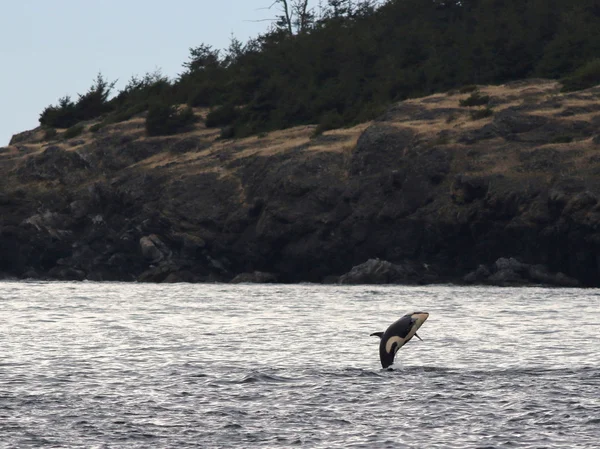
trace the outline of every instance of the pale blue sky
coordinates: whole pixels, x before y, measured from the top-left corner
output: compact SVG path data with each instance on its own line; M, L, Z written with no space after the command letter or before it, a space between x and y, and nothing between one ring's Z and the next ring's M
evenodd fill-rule
M264 10L273 0L162 0L17 0L3 2L0 29L0 54L2 63L0 73L0 147L8 144L12 134L38 126L39 113L49 104L55 104L60 97L68 95L76 99L78 93L84 93L91 85L98 72L102 72L107 80L119 80L116 88L122 88L132 75L141 75L159 68L170 78L180 73L182 63L187 60L190 48L205 42L217 48L227 48L231 34L244 42L267 29L270 23L256 21L274 17L276 10Z

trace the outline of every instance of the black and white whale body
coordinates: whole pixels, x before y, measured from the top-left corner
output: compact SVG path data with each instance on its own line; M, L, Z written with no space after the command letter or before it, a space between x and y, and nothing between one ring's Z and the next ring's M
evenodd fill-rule
M416 312L405 315L395 322L390 325L385 332L377 332L370 335L377 336L381 339L379 348L381 364L384 369L393 364L396 352L414 336L418 338L417 331L427 319L430 315L426 312Z

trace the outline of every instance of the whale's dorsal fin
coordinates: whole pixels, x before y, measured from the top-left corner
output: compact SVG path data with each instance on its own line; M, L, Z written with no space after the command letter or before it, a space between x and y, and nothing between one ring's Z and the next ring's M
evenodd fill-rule
M415 331L415 335L420 341L424 341L421 339L421 336L420 338L416 332Z
M382 337L384 333L385 332L376 332L369 335L372 336L376 336L380 338L382 338Z

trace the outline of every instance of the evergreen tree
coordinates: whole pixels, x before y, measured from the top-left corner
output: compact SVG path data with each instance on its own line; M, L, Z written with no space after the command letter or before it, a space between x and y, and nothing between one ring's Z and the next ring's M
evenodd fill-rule
M212 123L230 127L228 134L241 135L307 123L323 124L322 128L352 124L372 118L390 102L473 84L498 83L534 76L568 79L570 88L579 88L595 81L600 53L600 7L597 0L320 0L317 16L309 0L276 0L272 5L278 9L275 27L244 44L233 37L228 48L222 52L204 43L191 49L183 71L173 82L157 74L133 80L111 101L109 95L114 84L106 82L100 75L89 90L74 103L66 96L55 106L48 106L40 116L40 122L46 126L69 127L79 121L110 113L123 116L156 103L211 107ZM174 113L164 108L155 112L155 117Z

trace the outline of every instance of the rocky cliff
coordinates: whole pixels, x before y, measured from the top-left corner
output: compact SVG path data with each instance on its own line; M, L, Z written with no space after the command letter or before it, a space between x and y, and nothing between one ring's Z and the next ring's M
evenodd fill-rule
M199 125L188 133L167 137L146 137L143 116L91 132L89 122L80 137L45 141L43 129L16 135L9 146L0 149L0 272L4 277L175 282L227 281L334 282L338 280L352 282L350 269L366 262L375 275L359 278L366 282L420 282L555 283L561 285L600 286L600 87L563 95L556 81L531 80L499 86L479 86L479 97L488 95L487 106L464 106L473 93L451 92L394 104L379 120L313 137L315 127L300 127L239 140L220 140L219 131ZM374 269L372 259L387 264Z

